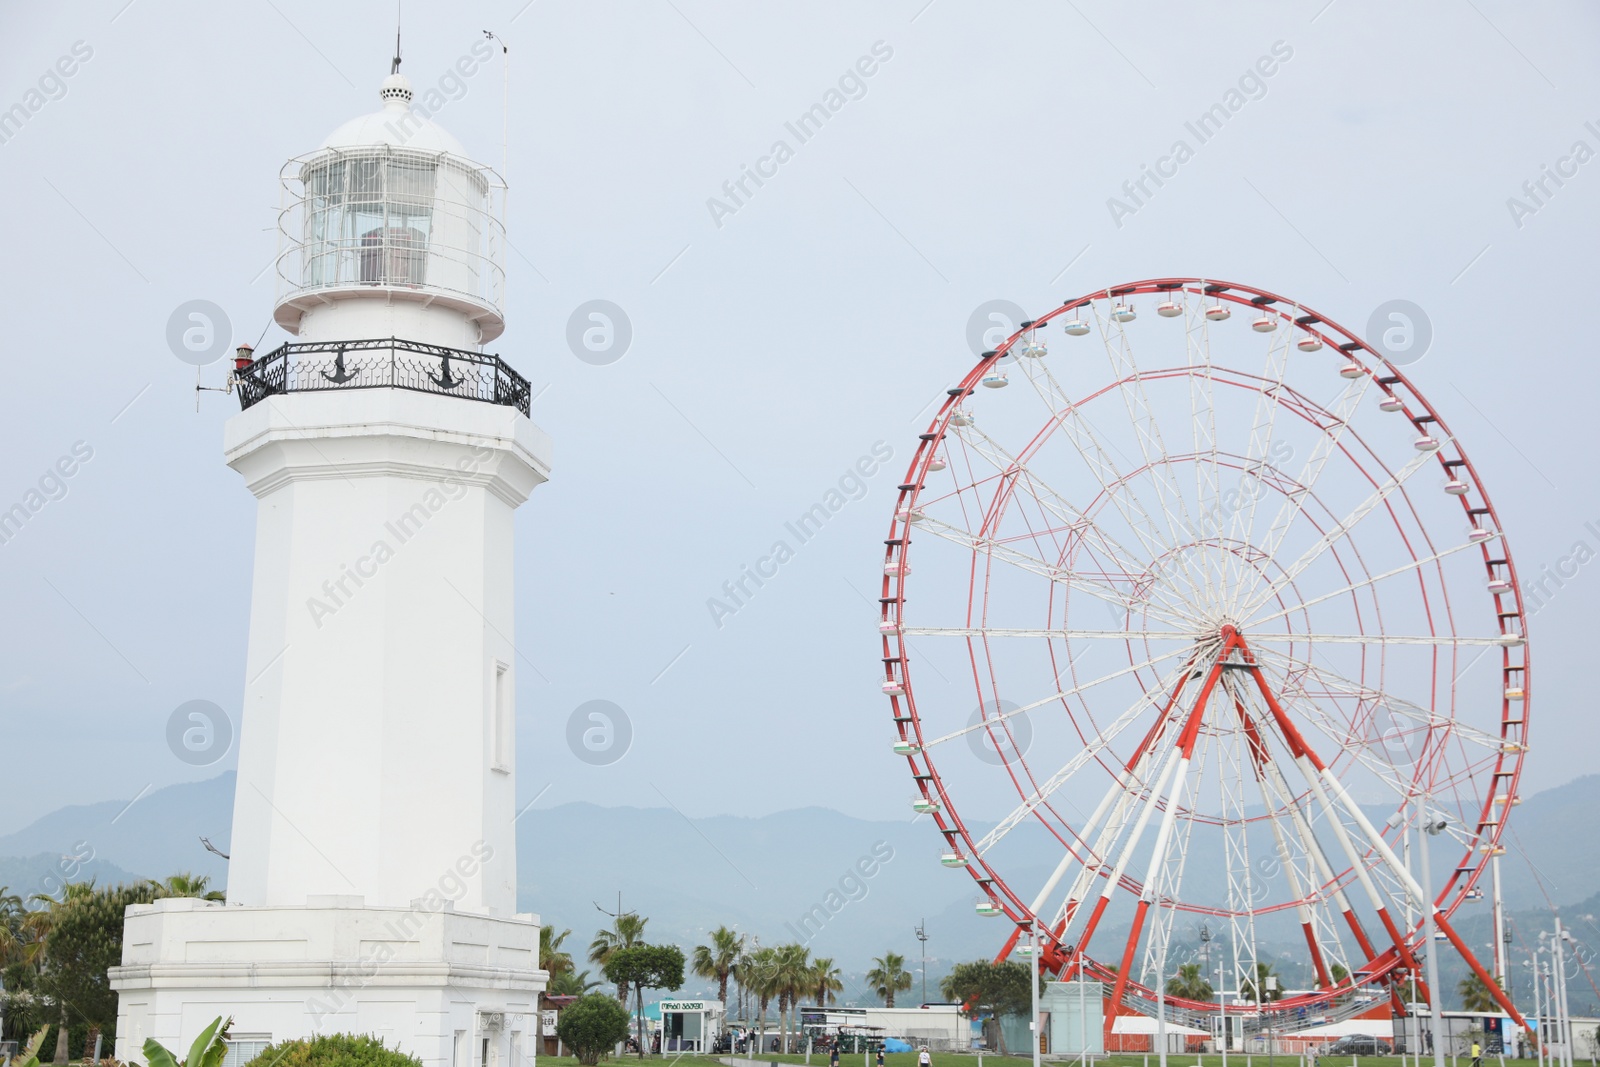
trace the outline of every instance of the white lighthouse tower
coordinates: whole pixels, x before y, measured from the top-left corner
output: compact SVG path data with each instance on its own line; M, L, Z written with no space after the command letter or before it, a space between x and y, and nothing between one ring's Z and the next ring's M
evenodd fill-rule
M183 1049L213 1017L233 1016L235 1040L253 1044L333 1032L375 1033L434 1067L521 1067L533 1054L539 971L537 916L516 913L513 512L549 474L550 441L528 418L528 383L482 346L503 333L503 186L491 170L470 161L457 140L411 111L408 81L396 72L381 85L382 110L340 126L317 151L288 163L276 322L297 339L238 369L242 411L226 425L225 456L258 500L250 631L226 905L181 898L128 909L122 965L111 972L119 998L116 1057L132 1061L147 1036Z

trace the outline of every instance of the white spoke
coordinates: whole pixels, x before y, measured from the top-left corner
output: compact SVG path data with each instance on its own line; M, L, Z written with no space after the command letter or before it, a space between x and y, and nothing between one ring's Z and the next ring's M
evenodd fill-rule
M1073 688L1060 690L1048 696L1006 712L983 718L978 722L924 743L924 749L955 739L1041 707L1084 692L1105 682L1131 674L1182 654L1187 649L1177 649L1129 666ZM1131 711L1143 706L1142 700Z
M1327 463L1339 446L1354 411L1365 396L1372 379L1364 374L1360 380L1348 382L1330 414L1332 421L1331 432L1325 427L1295 482L1296 490L1283 501L1261 546L1264 556L1275 557L1285 538L1313 492ZM1243 602L1248 602L1259 582L1244 593Z
M1477 543L1467 542L1411 561L1400 566L1313 598L1299 602L1273 614L1259 617L1250 616L1246 621L1253 630L1260 625L1280 619L1325 601L1346 596L1357 590L1371 586L1382 580L1408 573L1422 567L1439 561L1463 550L1480 547ZM1467 643L1472 639L1462 639L1462 643Z
M1165 690L1153 686L1110 725L1071 757L1067 763L979 841L976 847L980 854L985 853L1039 807L1077 771L1094 759L1155 699L1159 699ZM1188 667L1187 663L1160 681L1173 685ZM1079 687L1080 691L1119 675L1129 673L1130 668ZM970 731L970 727L938 740L943 741ZM1020 714L1022 708L988 720ZM1179 650L1160 659L1167 659L1186 650ZM1037 703L1042 704L1057 698L1053 697Z
M1163 539L1148 511L1132 488L1131 482L1122 476L1078 405L1062 390L1049 367L1041 367L1036 374L1030 368L1027 379L1050 410L1052 420L1071 442L1114 506L1154 559L1169 557L1176 545ZM1182 566L1175 568L1196 600L1203 602L1205 598ZM1039 385L1041 379L1049 384L1055 403ZM1126 487L1126 494L1118 491L1118 487Z
M1430 453L1419 453L1401 469L1401 471L1382 484L1348 516L1325 533L1259 595L1242 613L1248 617L1268 602L1282 589L1290 584L1337 541L1348 536L1353 527L1379 507L1414 474L1433 459Z

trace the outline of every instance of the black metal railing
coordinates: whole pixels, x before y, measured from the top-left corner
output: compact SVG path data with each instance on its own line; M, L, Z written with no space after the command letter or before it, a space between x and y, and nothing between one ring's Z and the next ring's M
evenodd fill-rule
M355 341L287 343L238 370L235 375L242 410L274 394L345 389L392 388L447 395L516 408L527 416L530 408L529 382L494 355L394 338Z

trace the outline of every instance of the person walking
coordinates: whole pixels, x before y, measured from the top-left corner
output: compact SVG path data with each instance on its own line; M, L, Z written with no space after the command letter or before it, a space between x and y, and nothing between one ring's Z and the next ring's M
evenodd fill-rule
M829 1061L830 1067L840 1067L840 1060L839 1045L836 1040L831 1051Z
M918 1056L918 1067L932 1067L932 1059L928 1047L924 1045L920 1048Z
M1481 1045L1477 1040L1473 1040L1471 1047L1471 1067L1481 1067Z
M875 1059L876 1067L885 1067L885 1055L883 1046L880 1044L877 1050Z

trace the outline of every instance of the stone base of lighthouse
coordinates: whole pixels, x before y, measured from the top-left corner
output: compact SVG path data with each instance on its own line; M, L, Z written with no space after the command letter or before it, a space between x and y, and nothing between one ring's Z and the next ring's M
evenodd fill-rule
M539 924L536 916L494 917L457 912L447 900L423 898L408 908L366 906L362 897L310 897L304 906L243 907L191 899L167 899L127 909L122 966L110 969L111 985L119 994L115 1057L122 1062L143 1062L142 1042L153 1037L181 1056L195 1036L217 1016L233 1018L232 1035L243 1062L267 1043L331 1033L370 1034L419 1059L427 1067L529 1067L536 1057L537 999L548 978L538 967Z

